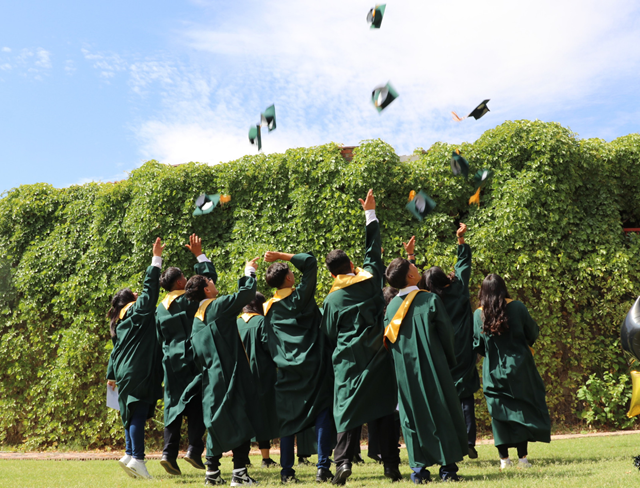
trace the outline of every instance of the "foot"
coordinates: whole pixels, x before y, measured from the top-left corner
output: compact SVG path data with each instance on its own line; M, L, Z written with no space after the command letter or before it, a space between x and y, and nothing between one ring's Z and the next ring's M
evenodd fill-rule
M259 483L254 479L249 476L245 467L241 469L234 469L231 481L231 486L256 485Z
M279 467L280 465L276 462L271 459L272 458L266 458L268 459L263 459L262 462L261 467L264 468Z
M365 462L360 453L354 455L353 463L358 464L364 464Z
M531 468L532 466L532 464L528 461L527 457L525 457L519 459L518 467L521 468Z
M164 454L161 460L160 464L165 470L168 474L173 475L182 475L181 471L175 459L170 459L166 456Z
M352 473L352 467L350 463L345 463L337 468L335 476L332 480L332 484L337 485L345 485L347 479Z
M307 465L309 466L313 464L308 460L308 456L299 456L298 459L298 465Z
M198 469L205 470L206 468L201 459L201 456L197 456L193 453L189 451L188 451L184 457L183 459L195 468Z
M325 482L330 481L332 480L334 476L329 469L323 468L318 468L316 479L316 482Z
M152 479L152 476L148 472L146 468L146 461L132 458L130 462L127 464L127 468L135 473L136 477L147 479Z
M415 484L423 484L427 483L431 481L430 472L427 470L423 468L418 474L414 471L411 475L411 481Z
M476 449L475 448L475 447L470 445L469 447L468 445L468 457L471 459L476 459L478 458L478 454Z
M462 481L461 477L454 473L449 473L442 475L442 481L449 482L453 482Z
M503 470L512 467L512 463L510 459L508 458L504 458L506 459L500 459L500 470Z
M281 476L281 483L284 484L295 484L300 482L298 478L296 478L294 473L294 475L287 476L285 475Z
M137 475L127 467L128 463L130 462L132 458L130 455L126 454L118 461L120 463L119 464L129 477L135 478L138 476Z
M215 471L206 471L205 482L205 486L224 485L226 484L226 481L222 478L219 470Z

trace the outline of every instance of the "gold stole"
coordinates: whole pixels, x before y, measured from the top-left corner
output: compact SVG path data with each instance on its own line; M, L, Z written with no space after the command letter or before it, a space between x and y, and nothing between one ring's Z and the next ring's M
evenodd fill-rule
M352 285L372 278L374 276L366 270L360 268L356 268L356 276L342 275L338 275L335 279L332 287L328 294L330 294L335 291L345 288Z
M243 313L240 317L246 322L247 324L252 317L260 315L261 314L255 313Z
M122 320L123 320L127 312L136 302L134 301L125 305L121 310L119 315L119 319Z
M535 350L530 346L528 346L529 349L533 357L534 354L535 356ZM514 300L509 298L505 298L506 303L508 304L514 301ZM482 310L482 307L478 307L479 310Z
M182 296L185 292L185 290L176 290L172 291L167 293L167 294L161 302L168 311L173 301L180 296Z
M215 298L211 298L203 301L201 305L199 307L195 315L195 317L204 322L204 318L206 310L211 303L215 300Z
M273 304L289 296L293 293L294 287L290 288L285 288L276 290L274 296L265 303L263 305L264 313L265 317Z
M394 344L397 339L400 327L414 299L419 292L426 292L426 290L414 290L405 297L403 302L386 328L384 334L385 338Z

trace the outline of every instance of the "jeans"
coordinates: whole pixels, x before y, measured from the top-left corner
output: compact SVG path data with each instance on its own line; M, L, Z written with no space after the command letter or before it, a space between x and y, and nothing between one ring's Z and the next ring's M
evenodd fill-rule
M186 416L188 420L188 432L189 444L188 451L193 458L200 458L204 449L203 437L206 429L203 420L202 399L200 394L191 400L185 407L182 413L176 417L176 419L164 428L164 444L163 455L172 460L176 459L178 455L180 440L180 434L183 416Z
M326 408L320 412L315 422L315 428L318 441L318 459L317 468L330 469L330 462L329 457L331 454L331 408ZM295 470L293 469L294 459L294 435L286 436L280 438L280 450L281 477L289 477L295 475Z
M129 427L125 428L125 453L131 456L135 459L144 460L145 456L144 436L145 430L145 425L150 406L150 405L144 402L137 402L133 408L129 425Z
M465 421L467 427L468 445L471 446L476 446L476 431L475 408L474 398L472 394L472 396L461 399L461 404Z

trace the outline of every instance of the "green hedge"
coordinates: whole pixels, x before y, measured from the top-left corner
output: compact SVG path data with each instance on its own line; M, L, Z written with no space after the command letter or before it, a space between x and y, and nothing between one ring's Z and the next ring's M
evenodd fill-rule
M232 292L246 260L267 250L312 251L321 259L334 247L347 250L355 264L363 260L364 218L358 200L372 187L375 191L387 262L401 253L401 242L416 234L419 264L452 267L455 261L455 223L462 220L470 226L467 236L474 253L472 285L474 296L485 273L496 272L505 277L512 296L525 302L542 329L535 357L548 389L548 403L555 423L573 425L592 407L575 395L590 374L619 376L627 370L618 339L619 324L640 290L640 241L634 234L626 238L621 228L640 223L640 135L634 134L608 142L596 139L584 140L558 124L526 121L508 122L486 133L474 143L459 146L437 143L415 161L402 163L391 147L380 140L362 142L351 162L344 161L336 144L287 151L283 154L249 156L216 167L193 163L172 167L149 161L121 182L56 188L46 184L25 185L5 193L0 203L0 444L22 444L27 448L62 445L89 447L121 445L123 436L117 413L106 409L104 379L110 345L106 313L111 295L124 285L139 289L143 272L151 259L151 244L158 235L166 241L165 264L179 266L189 274L195 259L183 247L192 232L202 236L205 250L219 270L221 292ZM486 166L494 171L493 180L482 196L480 209L467 204L473 184L452 176L449 164L451 151L458 146L470 163L472 173ZM438 202L437 210L420 224L404 209L410 191L423 188ZM192 218L193 201L201 191L230 193L233 201L205 217ZM330 274L321 267L317 299L320 304L331 286ZM486 429L486 409L479 413ZM263 279L258 288L269 296Z

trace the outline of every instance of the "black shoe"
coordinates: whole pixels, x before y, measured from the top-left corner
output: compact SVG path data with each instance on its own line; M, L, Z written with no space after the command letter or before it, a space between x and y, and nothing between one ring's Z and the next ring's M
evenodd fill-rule
M205 470L206 468L202 461L200 456L195 456L192 452L188 451L184 457L183 459L195 468L198 469Z
M246 468L239 470L234 470L233 472L230 486L256 485L259 483L256 480L250 477L247 472Z
M393 482L399 481L403 479L403 478L399 470L397 465L388 465L384 466L384 476L388 478Z
M221 476L221 474L219 470L211 472L212 471L207 471L205 479L205 486L224 485L226 484L226 482Z
M347 479L352 473L352 467L350 463L345 463L338 467L335 475L332 480L332 484L337 485L345 485Z
M268 459L263 459L262 462L261 467L263 468L277 467L281 466L270 458L266 458Z
M166 470L167 474L176 475L182 475L181 471L175 459L170 459L166 456L164 454L159 464Z
M289 476L281 475L281 483L284 484L293 484L301 482L295 476L295 474Z
M356 454L354 456L353 462L356 464L364 464L365 462L360 453Z
M313 464L308 460L308 456L299 456L298 459L298 465L305 465L310 466Z
M450 473L448 474L442 475L442 481L449 482L453 482L462 481L461 477L454 473Z
M468 453L468 457L471 459L476 459L478 458L478 454L474 446L468 446L469 448Z
M316 482L325 482L330 481L332 480L334 476L329 469L323 468L318 468L316 479Z

